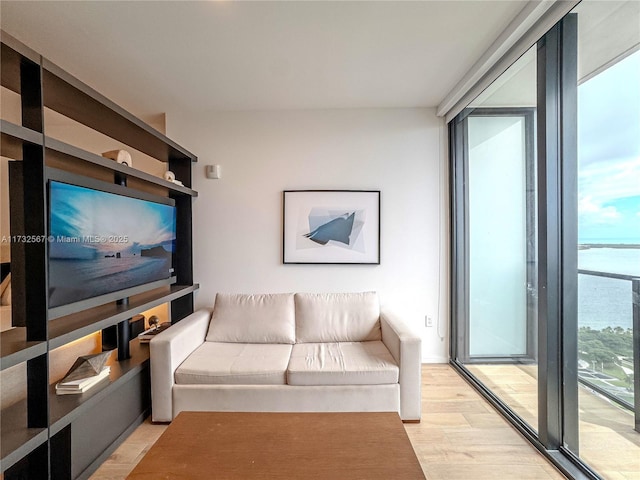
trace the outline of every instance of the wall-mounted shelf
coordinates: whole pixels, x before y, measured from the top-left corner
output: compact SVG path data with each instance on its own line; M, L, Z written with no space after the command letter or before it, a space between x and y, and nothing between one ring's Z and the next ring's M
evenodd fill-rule
M71 307L61 306L47 310L49 283L47 272L47 249L45 243L11 244L11 254L13 321L26 325L0 333L0 371L17 365L26 364L25 389L28 397L2 410L0 438L0 472L6 480L20 479L87 478L99 464L150 411L150 381L149 348L135 339L128 344L131 357L120 361L113 355L109 380L83 394L57 396L49 378L51 351L93 333L118 325L117 330L125 332L130 318L157 305L169 303L172 323L178 321L193 312L193 295L199 286L193 282L191 214L193 198L199 194L191 188L192 166L197 157L119 106L5 33L1 31L0 84L21 96L21 126L6 120L0 122L2 155L18 162L10 162L11 190L11 234L45 238L48 234L47 162L73 173L102 179L110 177L135 197L152 192L174 198L176 210L176 235L174 255L174 284L151 283L144 286L153 290L130 295L126 304L114 302L91 308L73 305L84 310L69 314ZM47 136L44 113L47 108L163 162L184 182L181 186ZM119 352L126 352L126 333L118 334ZM123 178L132 180L129 184L121 183Z

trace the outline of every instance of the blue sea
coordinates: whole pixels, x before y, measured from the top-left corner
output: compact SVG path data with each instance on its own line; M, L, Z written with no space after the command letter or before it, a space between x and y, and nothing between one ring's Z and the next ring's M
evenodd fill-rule
M579 275L578 286L578 307L579 327L586 326L598 330L608 327L632 328L632 286L631 281L605 278L586 275ZM580 249L578 253L578 268L584 270L640 276L640 248L599 248Z
M169 277L171 259L135 256L136 257L108 258L100 258L89 260L50 259L49 264L50 293L49 306L54 307L115 291L139 285L144 283Z

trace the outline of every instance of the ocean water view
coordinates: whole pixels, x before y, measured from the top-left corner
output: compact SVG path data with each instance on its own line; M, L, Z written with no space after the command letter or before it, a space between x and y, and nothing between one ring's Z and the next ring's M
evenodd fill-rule
M609 327L621 327L626 330L632 328L632 282L628 281L580 274L578 278L578 310L579 326L599 330ZM617 274L640 276L640 248L619 248L592 247L579 250L578 255L578 269Z
M50 283L50 307L53 307L123 289L166 278L170 276L171 257L159 258L139 256L134 257L112 258L100 258L93 260L50 259L49 263Z

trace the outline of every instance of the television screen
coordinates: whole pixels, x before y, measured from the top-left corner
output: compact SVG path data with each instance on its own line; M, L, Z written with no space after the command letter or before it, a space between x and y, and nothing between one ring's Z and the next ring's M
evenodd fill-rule
M176 236L176 215L174 206L107 192L72 184L51 180L49 184L49 308L57 307L170 277Z

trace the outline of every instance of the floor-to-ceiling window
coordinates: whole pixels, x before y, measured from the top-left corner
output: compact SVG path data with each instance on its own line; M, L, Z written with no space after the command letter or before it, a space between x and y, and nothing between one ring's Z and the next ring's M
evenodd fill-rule
M583 1L507 70L450 123L452 212L452 361L532 442L566 472L577 478L640 478L640 403L639 399L640 341L640 1Z
M633 317L633 284L640 281L640 49L640 2L602 2L584 1L573 10L577 20L577 131L578 257L578 404L578 441L575 453L606 478L640 478L640 424L634 414L634 400L637 393L636 373L639 366L634 364Z
M461 174L464 178L464 202L467 206L463 227L466 232L464 249L467 253L463 268L468 296L467 310L458 340L460 361L533 427L537 426L535 396L530 393L536 381L536 166L535 141L536 67L535 49L530 49L492 85L470 104L456 120L461 142Z

